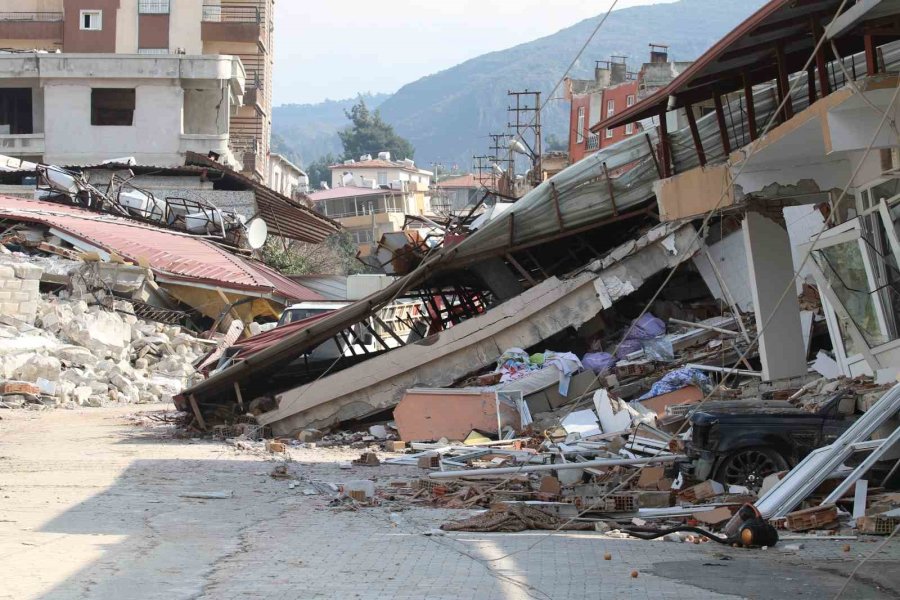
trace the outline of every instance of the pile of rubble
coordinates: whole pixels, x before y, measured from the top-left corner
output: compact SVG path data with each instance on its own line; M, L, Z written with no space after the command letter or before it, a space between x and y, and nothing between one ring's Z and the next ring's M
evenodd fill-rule
M132 304L121 300L91 277L101 264L53 258L43 258L14 254L5 254L0 257L0 382L0 408L37 408L52 406L74 407L79 406L98 407L108 402L132 403L165 402L198 379L192 364L216 343L194 337L177 326L143 320L135 315ZM54 292L40 293L42 279ZM64 280L68 284L52 284Z
M823 368L820 355L805 377L763 383L755 371L714 366L735 362L744 345L744 323L725 315L691 323L671 319L669 324L646 314L628 327L624 336L602 342L621 351L609 353L529 352L512 347L497 358L493 371L473 374L460 388L407 389L393 412L393 420L355 431L301 430L293 437L255 443L269 453L339 446L362 451L358 459L341 464L342 468L409 466L428 471L424 476L392 481L386 489L364 486L348 497L340 483L332 483L337 506L361 506L394 502L483 511L463 520L445 524L445 530L518 531L525 529L595 529L610 535L693 543L712 542L757 546L775 545L779 538L818 534L889 534L900 521L900 496L887 485L897 472L870 474L871 484L860 478L900 440L896 419L900 411L900 387L874 377L838 378ZM856 471L843 467L850 454L839 454L848 447L872 454Z

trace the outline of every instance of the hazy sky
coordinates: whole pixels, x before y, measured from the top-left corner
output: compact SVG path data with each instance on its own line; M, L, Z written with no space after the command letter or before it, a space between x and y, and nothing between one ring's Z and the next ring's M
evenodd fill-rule
M360 92L394 92L403 85L424 76L453 66L470 58L548 35L584 19L605 13L613 0L276 0L274 104L303 103L351 97ZM654 4L674 0L619 0L616 9L643 4Z

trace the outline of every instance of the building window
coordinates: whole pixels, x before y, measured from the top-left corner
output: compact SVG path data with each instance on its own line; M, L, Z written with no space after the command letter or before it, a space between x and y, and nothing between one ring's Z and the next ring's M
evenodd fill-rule
M169 14L170 10L169 4L170 4L169 0L139 0L138 10L140 14Z
M351 230L350 234L355 243L360 244L373 242L373 233L371 229L361 229L359 230Z
M607 117L610 117L614 115L615 111L615 103L614 99L609 99L607 102Z
M576 136L576 143L581 144L584 140L585 111L585 107L579 107L577 115Z
M33 133L32 88L0 88L0 135L16 135Z
M633 95L628 95L626 101L626 102L627 107L630 107L634 105L635 101L635 96Z
M606 128L605 133L605 138L608 139L612 138L613 136L613 129L611 128Z
M388 185L388 177L387 172L379 171L377 174L377 182L379 186Z
M92 88L91 93L91 125L98 126L132 126L136 100L135 88Z
M586 149L590 151L591 150L595 150L599 148L599 135L595 133L590 133L587 140L587 145Z
M625 134L628 135L632 135L634 131L634 127L633 123L627 123L625 127Z
M102 30L102 10L80 10L80 30L88 30L97 31Z

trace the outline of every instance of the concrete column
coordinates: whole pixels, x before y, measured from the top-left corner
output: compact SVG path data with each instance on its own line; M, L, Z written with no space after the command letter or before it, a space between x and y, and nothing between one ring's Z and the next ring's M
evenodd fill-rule
M778 224L758 213L748 212L743 223L743 234L757 327L763 333L758 344L762 365L763 381L804 375L807 371L806 355L801 326L799 302L793 282L794 273L791 246L787 232ZM790 283L790 288L783 300L779 301L785 289Z

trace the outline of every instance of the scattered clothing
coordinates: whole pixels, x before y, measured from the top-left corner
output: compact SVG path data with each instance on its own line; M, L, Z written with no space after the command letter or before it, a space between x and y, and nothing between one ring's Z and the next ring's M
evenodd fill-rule
M679 390L692 385L696 386L706 393L712 389L712 385L708 377L702 371L686 367L685 367L668 372L662 379L653 384L650 391L643 395L637 400L646 400L660 395Z

